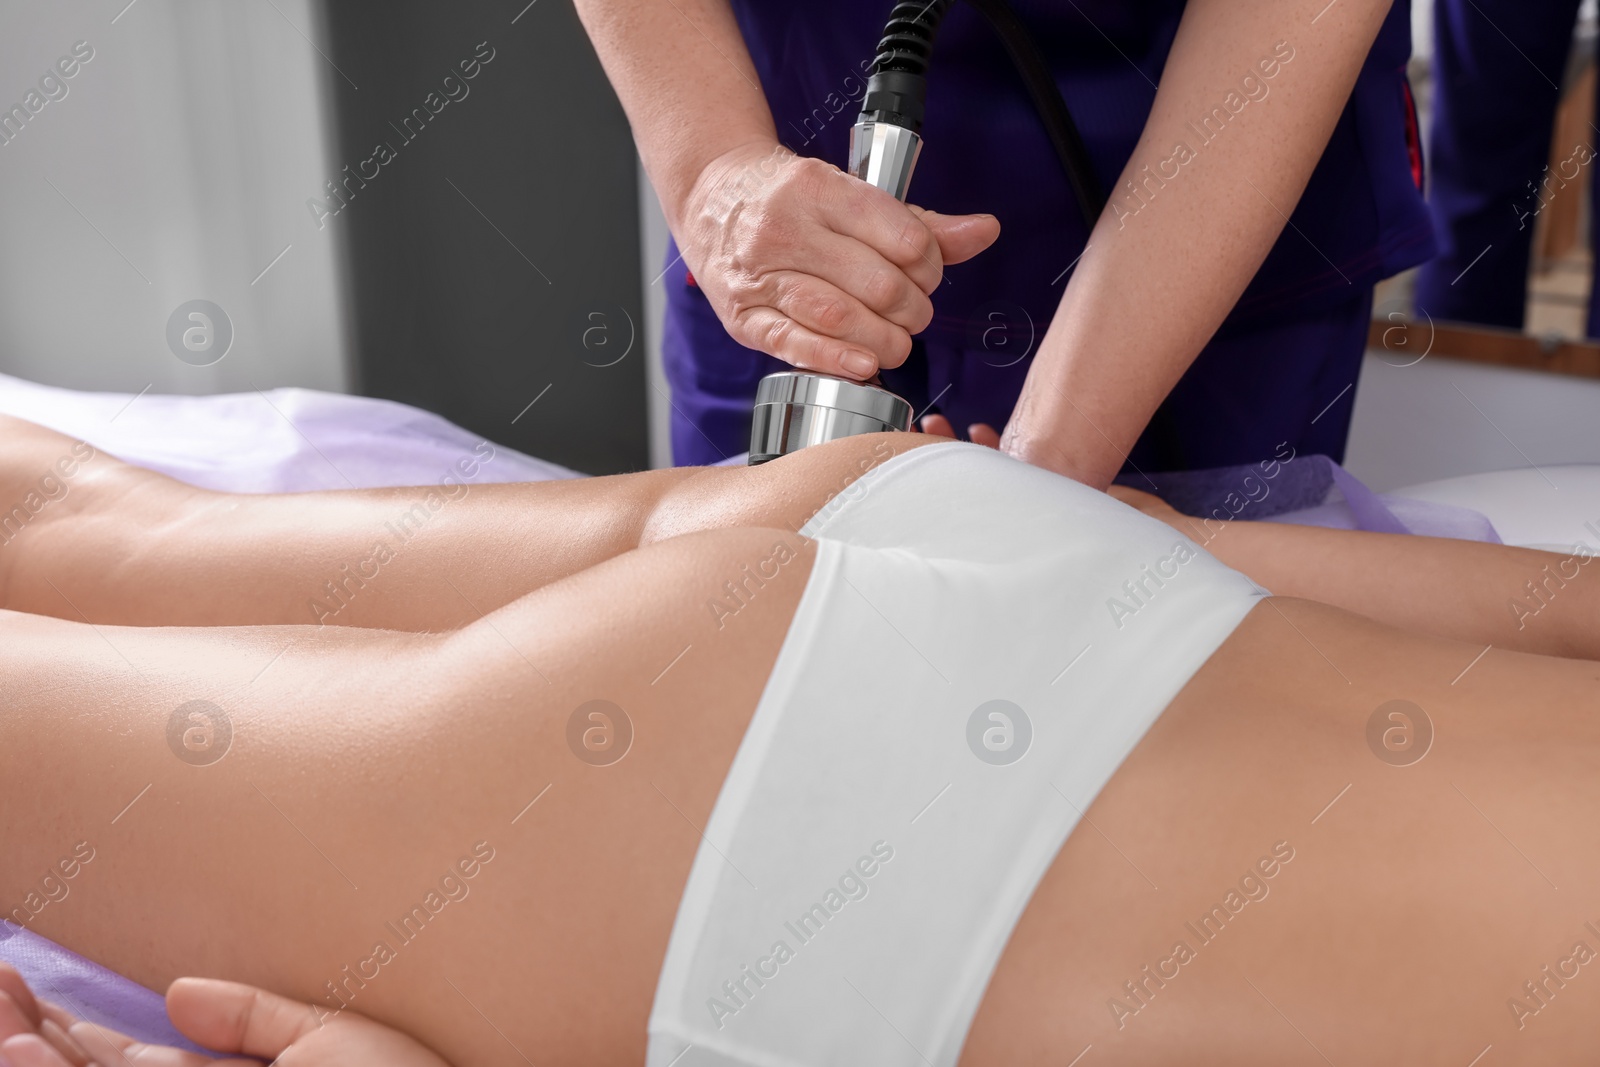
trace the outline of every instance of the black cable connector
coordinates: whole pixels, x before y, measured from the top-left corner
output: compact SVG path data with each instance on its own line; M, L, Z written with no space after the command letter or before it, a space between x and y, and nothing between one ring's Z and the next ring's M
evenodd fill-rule
M895 3L879 46L863 100L860 122L888 122L920 135L925 113L926 77L936 31L955 0L901 0ZM1046 62L1007 0L967 0L995 30L1030 95L1064 171L1071 189L1090 230L1105 207L1105 198L1078 129Z
M934 38L944 17L955 0L903 0L894 5L880 41L862 105L861 120L890 122L920 134L923 120L927 70Z

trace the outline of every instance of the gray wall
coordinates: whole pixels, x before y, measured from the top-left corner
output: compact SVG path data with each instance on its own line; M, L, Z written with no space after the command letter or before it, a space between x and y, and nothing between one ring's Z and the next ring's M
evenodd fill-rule
M332 71L315 46L317 11L313 0L228 4L191 0L101 0L69 4L3 0L0 9L0 109L28 103L27 95L78 40L87 42L94 55L31 118L13 124L0 156L0 371L47 383L96 390L202 393L297 385L339 390L347 384L337 246L311 223L302 203L327 174L322 123L324 80ZM233 344L219 363L196 367L216 354L177 359L167 341L168 320L179 306L199 298L220 306L232 324Z
M670 395L661 359L661 333L666 301L665 284L662 279L670 233L661 205L641 163L638 172L639 202L645 332L650 437L649 450L651 465L658 468L671 466Z
M1414 355L1373 349L1368 352L1357 392L1346 466L1372 488L1382 491L1470 473L1573 463L1600 464L1600 381L1429 357L1413 364Z
M650 462L640 226L641 189L629 128L568 2L428 2L125 0L70 5L0 0L0 107L35 105L0 146L0 372L90 391L208 393L294 385L390 397L436 411L488 437L594 474L643 467ZM230 347L193 353L169 338L169 319L194 299L217 304L214 338L231 329ZM395 152L337 211L326 185L359 170L381 140ZM94 54L73 76L30 101L26 95L81 40ZM458 68L483 42L494 56L468 81ZM172 338L193 325L184 308Z
M480 0L340 0L327 8L330 57L355 85L332 82L337 128L333 175L353 174L343 207L321 221L349 245L357 389L425 407L495 440L593 474L640 468L649 465L636 154L627 123L570 4L557 0L528 4ZM387 164L373 153L382 144L394 153Z

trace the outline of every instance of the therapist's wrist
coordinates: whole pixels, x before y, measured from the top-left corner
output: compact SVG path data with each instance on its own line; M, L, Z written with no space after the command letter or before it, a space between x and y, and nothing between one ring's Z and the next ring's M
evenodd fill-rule
M1101 491L1109 486L1122 466L1123 456L1116 452L1082 412L1071 405L1052 405L1048 411L1025 392L1002 437L1001 450L1032 465L1053 471Z
M1115 471L1108 473L1093 466L1082 463L1070 452L1057 443L1047 439L1021 439L1009 434L1002 438L1001 450L1031 465L1052 471L1082 483L1092 488L1103 491L1111 484Z
M707 197L720 188L726 190L729 184L741 184L735 172L741 167L747 169L750 183L772 176L773 169L793 153L784 148L771 131L747 131L731 139L720 140L715 147L672 161L657 188L669 227L675 236L682 237L686 220L704 207Z

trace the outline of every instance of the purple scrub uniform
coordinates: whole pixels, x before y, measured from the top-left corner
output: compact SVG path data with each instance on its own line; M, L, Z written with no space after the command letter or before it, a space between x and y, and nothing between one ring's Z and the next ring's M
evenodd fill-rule
M1524 324L1527 278L1535 219L1554 198L1581 196L1582 173L1595 159L1595 132L1588 128L1576 143L1557 146L1555 166L1547 173L1555 112L1573 38L1580 0L1547 0L1531 5L1501 0L1435 0L1434 106L1429 139L1431 155L1430 201L1442 253L1418 272L1416 305L1434 318L1521 329ZM1587 333L1600 337L1600 309L1591 295ZM1591 183L1592 206L1600 207L1600 183Z
M1226 322L1156 414L1129 461L1143 470L1195 469L1268 459L1285 441L1297 451L1342 458L1375 282L1433 255L1432 227L1418 190L1420 159L1404 66L1411 52L1407 4L1397 3L1378 39L1290 224ZM978 13L957 3L942 25L931 59L923 151L910 188L910 202L945 213L990 212L1003 230L995 245L966 264L950 267L933 297L935 316L903 367L883 373L884 381L918 408L945 413L959 429L979 420L1003 428L1089 232L1036 112L999 41ZM1138 190L1113 186L1142 132L1183 8L1182 0L1012 0L1050 63L1111 205L1132 226L1142 201L1181 194L1184 165L1227 146L1227 123L1268 99L1301 50L1316 47L1317 27L1309 24L1237 75L1238 92L1218 99L1215 113L1195 114L1187 157L1160 159ZM889 3L731 0L784 142L791 149L841 166ZM690 278L675 246L669 247L663 357L674 399L673 456L680 465L713 462L747 449L753 394L759 377L788 365L734 342ZM1205 259L1207 248L1173 251ZM1237 195L1259 198L1247 185Z

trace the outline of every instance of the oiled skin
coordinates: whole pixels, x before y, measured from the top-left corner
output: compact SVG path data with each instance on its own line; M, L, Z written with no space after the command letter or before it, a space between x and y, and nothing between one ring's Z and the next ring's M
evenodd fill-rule
M155 988L184 973L234 978L314 1001L360 962L459 860L494 849L465 888L363 986L346 985L351 1007L418 1036L456 1064L640 1063L648 1010L680 893L716 795L804 587L814 551L792 531L862 469L916 438L847 440L753 471L666 472L559 487L479 487L351 600L341 626L293 625L327 568L368 547L374 518L406 503L405 492L243 499L201 494L97 458L66 497L0 552L0 586L12 610L0 614L1 904L9 911L39 889L42 875L86 840L95 852L30 926ZM1495 1064L1584 1059L1600 984L1585 966L1519 1029L1506 1000L1566 955L1600 913L1597 666L1520 653L1405 634L1331 607L1281 597L1259 606L1192 680L1095 802L1039 887L994 976L962 1060L975 1064L1080 1063L1468 1063L1488 1044ZM1427 757L1409 767L1386 764L1367 746L1368 717L1392 698L1422 706L1436 733ZM571 713L595 698L624 708L635 733L626 757L606 767L583 763L567 745ZM167 742L172 711L192 699L215 702L233 724L230 750L209 767L181 761ZM1281 841L1294 853L1209 945L1185 931ZM706 601L781 543L795 556L722 627ZM1144 1005L1122 989L1181 939L1197 951ZM10 425L6 465L49 465L65 440ZM1108 1000L1140 1009L1117 1020Z

